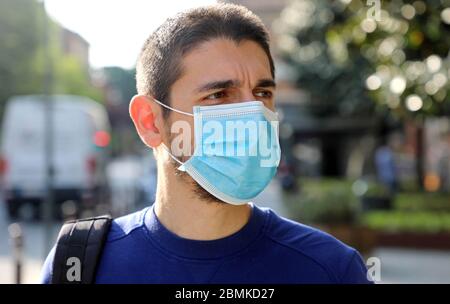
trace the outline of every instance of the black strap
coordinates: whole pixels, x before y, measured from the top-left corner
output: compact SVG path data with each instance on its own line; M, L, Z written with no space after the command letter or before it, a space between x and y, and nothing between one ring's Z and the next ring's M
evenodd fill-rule
M108 233L112 219L109 215L102 216L72 221L66 222L61 229L57 241L53 265L53 271L51 280L52 284L91 284L95 282L95 278L97 267Z

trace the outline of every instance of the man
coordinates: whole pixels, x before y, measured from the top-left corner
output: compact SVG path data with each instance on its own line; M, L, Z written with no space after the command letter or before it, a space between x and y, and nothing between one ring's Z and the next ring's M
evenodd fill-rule
M146 209L113 221L96 275L96 283L367 283L366 269L360 255L354 250L325 233L280 217L271 210L258 207L249 201L263 190L275 173L280 158L274 100L275 87L273 62L269 48L268 34L259 18L243 7L229 4L218 4L191 10L169 19L147 39L140 55L137 66L137 94L130 103L130 115L143 142L154 150L158 171L158 183L155 203ZM44 265L43 281L48 283L52 270L53 251ZM228 133L231 125L237 128ZM242 132L241 126L249 133Z

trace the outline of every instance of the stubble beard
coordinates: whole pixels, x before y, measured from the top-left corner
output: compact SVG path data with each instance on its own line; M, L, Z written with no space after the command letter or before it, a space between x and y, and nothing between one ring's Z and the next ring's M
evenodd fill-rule
M177 169L181 165L173 159L173 158L169 156L170 166L173 171L175 176L181 179L184 183L188 184L193 194L197 198L199 198L209 204L225 204L227 203L219 199L206 190L193 179L188 173ZM171 143L175 136L171 134L170 129L166 128L166 132L169 138ZM188 156L183 156L179 158L182 163L186 162L189 158ZM167 148L170 150L170 147Z

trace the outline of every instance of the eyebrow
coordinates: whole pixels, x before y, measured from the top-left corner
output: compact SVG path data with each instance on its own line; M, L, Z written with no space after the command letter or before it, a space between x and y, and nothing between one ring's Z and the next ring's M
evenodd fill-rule
M276 88L276 84L274 80L272 79L262 79L260 80L259 80L256 86L257 87L262 87L266 88L269 87Z
M241 86L241 82L238 80L228 79L230 80L222 80L210 82L203 85L196 89L196 92L199 93L206 92L214 90L222 89L226 89L234 87L238 87ZM257 84L256 87L271 87L275 88L276 84L274 80L272 79L260 79Z

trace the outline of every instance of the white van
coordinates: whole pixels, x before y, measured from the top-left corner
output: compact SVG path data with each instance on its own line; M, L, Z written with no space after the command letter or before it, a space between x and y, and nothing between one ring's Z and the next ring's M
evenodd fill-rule
M92 100L84 97L67 95L53 95L49 97L52 103L53 131L53 193L56 206L64 201L71 200L78 202L98 202L107 187L107 181L104 170L109 154L110 128L107 114L103 106ZM45 117L46 97L40 95L14 96L7 102L3 118L0 158L1 185L3 192L3 198L7 205L10 216L16 217L21 206L25 203L32 203L35 207L36 213L40 211L39 204L45 199L46 193L45 132L46 128Z

